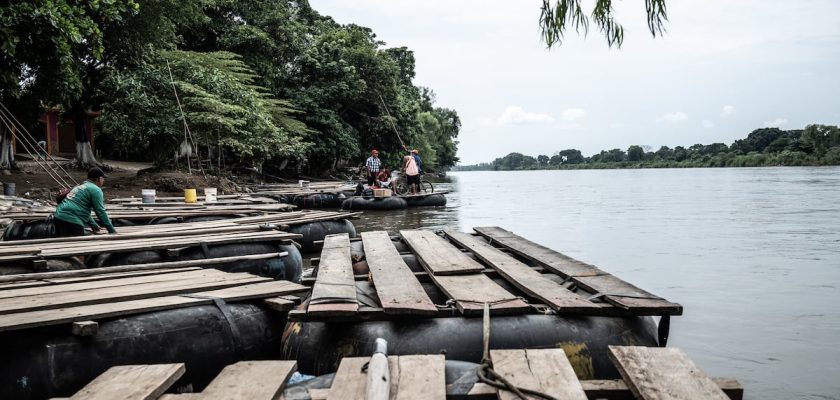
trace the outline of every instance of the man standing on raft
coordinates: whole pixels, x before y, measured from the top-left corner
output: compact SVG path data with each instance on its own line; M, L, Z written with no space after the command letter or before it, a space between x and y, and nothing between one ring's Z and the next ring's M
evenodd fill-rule
M371 156L366 160L365 167L367 170L367 181L369 186L372 186L376 180L377 175L380 169L381 163L380 159L378 157L378 152L375 148L371 152Z
M80 236L85 235L85 226L90 226L94 234L99 233L101 229L91 217L91 211L95 212L101 224L112 234L117 233L107 214L104 204L104 196L101 187L104 183L105 173L99 168L91 168L87 174L87 181L73 188L61 202L56 207L54 223L57 237Z

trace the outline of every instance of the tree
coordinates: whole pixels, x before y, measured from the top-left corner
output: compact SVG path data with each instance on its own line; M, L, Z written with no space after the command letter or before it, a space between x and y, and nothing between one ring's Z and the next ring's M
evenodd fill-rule
M661 146L660 149L655 152L655 158L661 160L673 160L674 158L674 150L671 149L667 146Z
M550 158L546 155L538 155L537 157L537 161L539 166L547 166L549 163Z
M572 26L577 33L588 34L590 21L601 31L610 47L615 46L620 48L624 39L624 29L613 17L614 11L611 0L596 0L591 15L587 16L583 10L580 0L543 0L539 22L543 39L549 48L562 44L567 29ZM645 5L648 28L653 36L662 35L664 31L664 26L667 19L666 0L645 0Z
M98 109L103 99L97 97L97 87L110 71L120 65L129 65L142 61L148 52L154 51L154 47L175 41L175 26L187 26L187 19L198 16L196 2L183 2L175 0L151 0L140 3L133 0L89 1L73 0L55 0L47 2L20 2L0 7L0 21L4 21L2 31L4 40L0 45L0 64L4 67L0 75L0 102L28 91L34 102L28 106L33 109L40 107L39 103L63 106L64 114L74 122L77 162L83 166L96 164L85 125L88 111Z
M627 161L643 161L645 153L644 149L640 146L636 145L631 145L627 151Z
M820 157L824 156L829 148L840 146L840 129L836 126L835 126L813 124L806 127L802 134L803 145L812 151L812 153Z

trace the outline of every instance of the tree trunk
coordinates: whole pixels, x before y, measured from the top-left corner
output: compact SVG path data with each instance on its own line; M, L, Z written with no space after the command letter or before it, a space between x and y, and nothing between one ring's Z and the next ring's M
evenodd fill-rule
M72 107L71 116L74 126L76 149L76 160L78 165L82 167L93 167L98 165L97 161L91 147L89 134L86 129L87 112L81 105Z
M14 168L15 164L14 155L13 150L11 145L12 143L11 132L5 127L0 127L0 169L9 169Z

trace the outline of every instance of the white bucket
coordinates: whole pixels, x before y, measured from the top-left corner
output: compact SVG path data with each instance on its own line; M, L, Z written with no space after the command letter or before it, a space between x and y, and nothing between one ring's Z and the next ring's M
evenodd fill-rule
M155 203L156 195L156 190L154 189L142 189L141 191L142 203L147 204L151 204Z
M205 203L216 203L217 201L217 188L204 188Z

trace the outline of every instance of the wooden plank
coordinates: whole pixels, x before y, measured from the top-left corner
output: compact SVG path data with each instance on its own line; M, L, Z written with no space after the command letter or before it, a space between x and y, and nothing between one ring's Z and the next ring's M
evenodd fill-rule
M479 274L442 276L429 275L433 281L450 299L454 300L456 306L462 314L476 315L482 312L484 302L489 303L492 314L507 314L527 311L530 307L524 301L507 291L485 275Z
M716 383L712 380L685 355L680 349L674 348L644 347L640 346L609 346L609 354L618 370L627 383L630 389L637 398L648 400L670 400L711 399L726 400L727 397Z
M177 364L139 365L120 366L112 367L91 382L70 398L74 400L111 400L116 399L135 400L151 400L156 399L161 395L179 378L184 374L185 368L183 363Z
M203 276L183 281L157 282L112 288L104 288L81 291L6 299L0 303L0 314L17 313L84 305L118 301L123 301L197 292L242 285L252 283L271 281L270 278L259 277L245 273Z
M108 318L198 305L213 304L212 298L217 297L229 302L306 292L309 288L287 281L269 281L189 294L190 297L176 295L135 300L105 303L11 314L0 315L0 331L16 330L79 321Z
M210 269L206 270L202 269L165 274L158 274L151 276L130 277L91 281L85 281L76 283L58 284L45 287L40 287L17 289L0 290L0 303L12 298L60 293L65 293L105 288L114 288L118 287L159 282L184 281L201 277L215 277L226 276L225 272Z
M494 370L518 387L534 390L562 399L581 400L586 400L587 397L580 384L571 365L562 349L518 349L516 350L491 350L490 354ZM502 400L511 400L519 398L511 391L498 391L498 398Z
M321 256L321 260L316 279L307 309L308 313L321 316L355 314L358 310L358 304L351 260L349 234L339 234L326 236Z
M202 398L226 400L235 398L258 400L275 400L280 398L287 381L297 368L296 361L242 361L225 367L205 389L202 393Z
M635 400L635 397L627 385L623 380L584 380L579 382L589 399L620 400ZM743 400L743 387L736 379L728 378L711 378L724 392L730 400ZM497 388L480 382L474 385L465 397L469 399L497 398ZM313 393L312 398L313 400L325 398L325 396L317 397Z
M475 227L474 230L481 235L528 259L532 260L552 271L564 277L569 277L580 286L589 291L598 294L603 294L606 301L615 306L627 309L641 309L652 314L667 314L678 315L682 314L682 306L658 297L631 284L593 266L574 259L556 251L530 241L501 228L497 227Z
M429 273L435 275L452 275L476 273L481 271L485 268L477 262L466 255L439 236L433 232L425 230L401 230L400 234L407 245L416 255L421 264L426 268Z
M603 306L591 302L565 288L556 282L551 280L527 265L504 253L480 239L468 234L454 231L445 231L446 236L455 243L471 251L478 258L486 263L512 284L529 295L541 300L558 312L571 313L590 312Z
M367 374L362 370L364 365L369 361L369 357L344 357L341 361L326 400L364 399L366 394L367 378Z
M193 268L235 262L260 260L286 256L287 252L277 252L249 255L245 255L194 260L149 263L86 269L80 270L61 271L0 276L0 282L16 282L33 280L48 279L54 280L72 278L81 278L90 277L92 281L106 278L112 273L116 277L118 273L137 273L141 271L151 271L151 273L164 273L168 270Z
M361 233L367 263L369 267L373 282L382 307L388 314L422 314L429 315L437 313L437 308L431 300L414 274L406 264L393 244L387 232L383 231Z
M594 266L574 259L547 247L538 244L498 227L475 227L474 230L481 235L499 244L524 257L537 262L547 268L564 277L590 276L603 274L604 272Z
M441 355L411 355L407 356L388 356L391 381L390 400L444 400L446 396L445 367L445 357Z
M299 235L277 232L266 231L262 232L226 234L219 234L169 238L117 240L102 244L84 243L86 242L64 244L58 247L43 248L39 255L23 254L9 254L0 256L0 262L23 261L37 259L38 257L51 258L97 254L109 252L124 252L135 251L139 248L146 250L156 250L181 247L197 246L203 243L212 244L221 244L244 243L271 241L283 241L298 238Z

